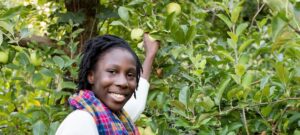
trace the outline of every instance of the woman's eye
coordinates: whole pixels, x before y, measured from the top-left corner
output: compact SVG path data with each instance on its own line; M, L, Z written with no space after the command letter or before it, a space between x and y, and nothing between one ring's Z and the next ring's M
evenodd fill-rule
M111 74L116 74L116 71L114 70L109 70L107 71Z
M126 76L131 77L135 77L135 74L133 73L128 73L128 75Z

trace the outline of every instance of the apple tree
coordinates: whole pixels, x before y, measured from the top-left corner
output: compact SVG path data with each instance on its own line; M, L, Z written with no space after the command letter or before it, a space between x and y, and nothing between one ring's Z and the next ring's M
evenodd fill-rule
M136 124L142 134L172 134L228 134L232 135L269 134L292 134L296 135L300 133L300 51L299 36L300 32L299 21L299 2L295 0L193 0L186 1L182 0L173 1L169 0L158 1L154 0L55 0L28 0L22 1L11 0L0 2L0 62L1 76L0 85L0 134L54 134L60 123L71 110L68 106L67 99L76 90L78 64L84 41L97 35L111 34L119 36L129 42L141 59L143 59L142 36L144 32L149 33L152 38L161 42L160 49L156 57L150 82L150 90L145 110Z

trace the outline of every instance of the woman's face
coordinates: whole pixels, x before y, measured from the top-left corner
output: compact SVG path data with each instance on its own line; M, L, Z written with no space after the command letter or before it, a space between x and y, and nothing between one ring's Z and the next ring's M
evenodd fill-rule
M98 60L96 64L96 68L91 72L89 73L88 78L89 81L92 86L92 91L95 93L96 97L110 109L113 111L120 111L132 95L135 90L137 85L136 80L136 63L134 58L132 54L128 51L123 48L111 48L104 53Z

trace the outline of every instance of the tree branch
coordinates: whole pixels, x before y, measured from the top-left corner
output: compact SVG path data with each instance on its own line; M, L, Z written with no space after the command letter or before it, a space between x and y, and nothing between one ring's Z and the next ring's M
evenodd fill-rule
M28 43L33 42L37 42L39 44L44 45L48 45L53 46L54 44L52 40L47 37L41 36L33 35L30 37L23 38L19 41L19 45L25 47L29 46L28 45Z
M245 111L245 108L242 108L242 116L245 127L247 135L250 135L247 122Z
M231 112L232 111L245 108L250 107L260 106L272 104L278 103L290 100L299 100L300 102L300 98L286 98L284 99L283 99L271 102L267 102L255 104L249 105L251 104L247 105L243 106L245 107L235 106L233 107L224 111L222 111L217 114L216 115L220 116L225 115Z
M262 6L261 6L253 17L251 23L250 27L249 27L250 29L253 25L255 19L260 12L263 8L265 5L265 4L264 2Z
M295 32L300 35L300 30L299 30L295 28L290 24L288 24L289 27L295 31L293 32Z

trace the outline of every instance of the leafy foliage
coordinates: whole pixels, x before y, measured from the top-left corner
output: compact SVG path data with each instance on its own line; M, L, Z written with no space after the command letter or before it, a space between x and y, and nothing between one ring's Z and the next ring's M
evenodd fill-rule
M299 2L292 0L268 0L260 1L232 0L206 0L176 1L181 7L181 13L167 13L166 6L173 1L166 0L162 1L138 0L129 1L101 0L97 6L97 23L92 27L100 34L114 34L122 37L127 40L143 59L143 53L140 41L131 39L131 30L139 28L148 33L153 37L161 41L161 48L156 59L151 80L151 87L145 112L136 123L143 134L275 134L299 134L300 124L300 83ZM67 97L73 93L76 86L77 68L80 57L78 53L81 49L79 40L82 35L84 22L87 17L83 12L67 11L62 1L52 1L40 0L36 2L0 2L0 27L0 61L1 65L0 96L0 134L54 134L59 124L70 111L67 105ZM32 42L24 46L19 42L33 35L48 36L54 44L41 44L41 42ZM7 55L7 60L1 60Z

